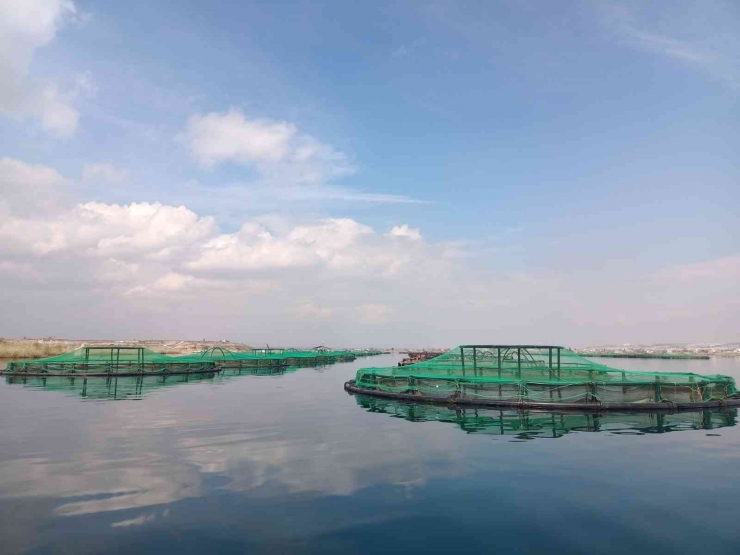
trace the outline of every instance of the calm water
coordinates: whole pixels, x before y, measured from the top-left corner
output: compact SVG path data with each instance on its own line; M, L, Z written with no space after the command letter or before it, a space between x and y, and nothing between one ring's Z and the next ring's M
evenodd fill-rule
M276 376L241 375L203 379L107 383L103 380L0 383L0 552L135 553L250 552L439 552L479 551L509 553L739 553L740 525L737 502L740 498L740 432L735 411L658 417L654 415L600 417L492 411L462 411L375 401L347 395L341 386L360 366L393 364L397 358L384 356L318 369L306 368ZM730 374L740 381L740 359L704 361L603 361L624 368Z

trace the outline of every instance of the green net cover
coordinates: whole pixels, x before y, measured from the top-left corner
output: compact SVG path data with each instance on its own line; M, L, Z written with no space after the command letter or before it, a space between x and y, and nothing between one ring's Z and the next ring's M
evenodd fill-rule
M347 351L332 351L325 349L308 350L286 349L256 349L240 352L232 351L219 347L215 347L202 352L173 358L179 361L188 362L195 362L204 360L211 361L220 367L230 368L240 368L270 366L290 366L295 365L302 366L326 364L343 361L354 360L354 355Z
M661 403L699 403L736 397L738 393L733 379L727 376L627 371L596 363L560 346L510 345L463 345L430 360L401 367L365 368L357 372L354 387L371 392L411 395L450 402L457 400L492 402L567 403L597 402L618 404Z
M6 369L6 373L104 373L169 372L178 371L185 372L215 370L214 363L207 361L183 361L141 347L113 346L84 346L67 353L57 356L27 361L11 362Z
M373 349L367 349L363 350L356 350L352 351L352 355L353 354L357 357L376 356L382 354L383 354L383 352L379 350Z
M218 367L241 368L267 366L287 366L287 362L283 356L278 353L253 351L253 350L241 352L233 351L219 347L215 347L199 353L172 358L178 361L185 362L196 363L200 361L208 361L213 363Z

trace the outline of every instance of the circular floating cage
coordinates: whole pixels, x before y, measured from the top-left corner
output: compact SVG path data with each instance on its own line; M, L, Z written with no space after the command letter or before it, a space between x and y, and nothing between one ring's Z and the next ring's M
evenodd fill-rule
M627 411L671 411L733 406L740 406L740 395L732 378L720 375L701 375L689 373L665 373L630 371L613 368L593 362L561 346L509 345L463 345L437 357L419 363L401 367L367 368L358 371L355 379L345 383L345 390L351 393L401 400L458 405L598 411L608 410Z

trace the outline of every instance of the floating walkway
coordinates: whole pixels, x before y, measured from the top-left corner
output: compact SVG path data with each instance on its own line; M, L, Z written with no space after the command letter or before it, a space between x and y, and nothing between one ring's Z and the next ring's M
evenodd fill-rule
M690 373L663 373L620 370L596 363L560 346L514 345L464 345L427 361L402 367L366 368L358 371L355 379L344 384L349 393L418 402L497 407L599 411L673 411L735 406L740 406L740 395L732 378L720 375L701 375Z

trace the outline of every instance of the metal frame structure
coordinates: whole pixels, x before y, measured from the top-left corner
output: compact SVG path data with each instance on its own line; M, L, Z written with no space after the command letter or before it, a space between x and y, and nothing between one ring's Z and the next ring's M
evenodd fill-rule
M145 348L114 345L102 345L100 346L84 346L71 353L45 359L9 363L5 371L0 372L0 375L14 376L19 375L32 376L61 377L73 375L83 375L87 377L132 376L158 374L177 375L214 372L218 370L212 361L182 361L152 352ZM129 355L135 352L135 358Z
M345 390L353 393L393 399L459 405L552 409L558 407L573 410L634 410L667 411L725 406L740 406L740 396L733 379L726 376L703 376L686 373L658 373L621 370L593 362L562 346L550 345L472 345L462 345L435 358L402 367L360 369L355 379L345 383Z

